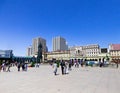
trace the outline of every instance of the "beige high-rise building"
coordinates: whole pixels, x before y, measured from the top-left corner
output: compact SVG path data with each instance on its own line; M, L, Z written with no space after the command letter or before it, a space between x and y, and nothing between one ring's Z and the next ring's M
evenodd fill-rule
M27 49L27 56L32 56L32 46L29 46Z
M38 47L40 43L41 43L43 50L41 51L46 52L47 48L46 47L46 40L40 37L36 38L34 38L32 42L32 53L33 55L37 55L38 51Z
M63 51L68 50L68 45L67 47L66 40L65 39L59 36L52 39L52 46L53 44L52 48L53 46L53 51Z

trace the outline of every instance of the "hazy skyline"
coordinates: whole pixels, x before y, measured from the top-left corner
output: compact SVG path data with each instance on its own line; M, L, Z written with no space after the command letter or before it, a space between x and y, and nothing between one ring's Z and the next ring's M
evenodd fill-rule
M69 46L77 45L98 44L102 47L108 47L108 44L113 43L120 43L120 1L118 0L0 0L0 43L1 41L0 48L2 50L7 49L12 49L14 54L18 56L22 56L26 55L26 48L30 45L32 44L32 39L37 37L41 37L45 39L46 39L49 52L50 51L52 50L52 38L58 36L64 37L68 43Z

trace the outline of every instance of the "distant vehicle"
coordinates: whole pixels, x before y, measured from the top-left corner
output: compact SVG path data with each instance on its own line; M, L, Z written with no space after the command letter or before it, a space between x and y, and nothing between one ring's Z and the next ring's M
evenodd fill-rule
M99 65L99 62L97 61L86 61L86 63L88 66Z

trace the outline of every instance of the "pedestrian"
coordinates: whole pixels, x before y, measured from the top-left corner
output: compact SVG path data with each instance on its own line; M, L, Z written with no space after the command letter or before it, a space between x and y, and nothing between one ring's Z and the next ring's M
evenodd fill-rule
M66 74L64 72L65 65L65 62L62 60L60 64L61 66L62 75Z
M69 65L67 61L65 61L65 64L64 73L67 74L69 73L68 68Z
M70 60L69 63L69 68L68 69L69 71L72 70L71 67L72 66L72 62Z
M54 75L57 75L57 63L55 61L53 65L54 71Z
M7 72L10 72L11 63L9 63L8 66Z
M25 71L27 71L28 66L26 62L24 66L25 66Z
M17 65L18 69L19 72L20 70L21 64L19 62Z
M4 73L6 70L6 65L5 61L2 65L3 71Z
M120 67L117 65L119 65L117 61L116 66L117 64L116 68Z
M25 63L22 63L22 71L25 71Z

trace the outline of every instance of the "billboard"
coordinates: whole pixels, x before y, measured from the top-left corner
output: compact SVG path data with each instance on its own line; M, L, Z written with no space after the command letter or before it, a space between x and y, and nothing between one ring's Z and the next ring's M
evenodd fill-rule
M107 53L108 51L108 49L106 48L101 48L101 53Z
M0 50L0 58L10 58L12 55L12 50Z

